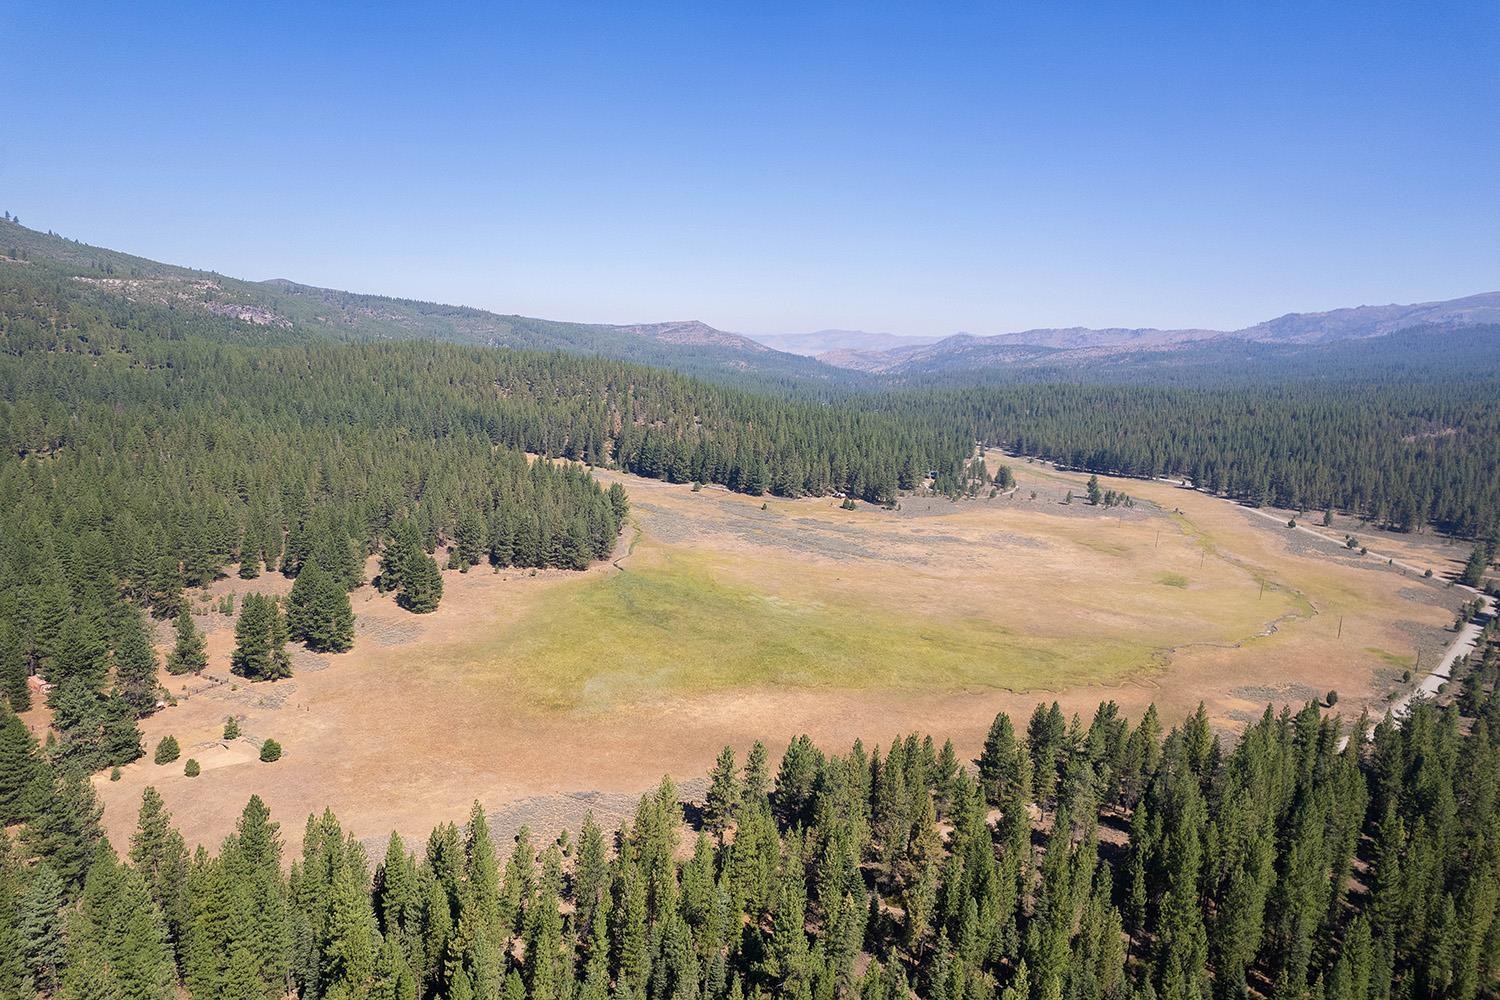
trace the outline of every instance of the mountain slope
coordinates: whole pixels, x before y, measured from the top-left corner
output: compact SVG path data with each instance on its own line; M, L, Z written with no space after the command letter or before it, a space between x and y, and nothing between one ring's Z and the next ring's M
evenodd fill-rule
M247 281L91 246L0 219L0 288L23 280L65 282L88 302L216 317L222 338L257 341L438 339L457 343L596 355L662 367L751 388L840 398L850 390L888 385L987 383L1002 381L1218 382L1253 372L1258 379L1347 377L1350 371L1450 375L1475 365L1487 371L1500 324L1500 292L1410 305L1363 306L1320 313L1289 314L1239 330L1124 328L1047 328L992 336L956 335L934 342L910 343L892 335L832 330L781 338L770 345L696 321L610 325L577 323L494 313L479 309L320 288L287 280ZM798 353L819 345L850 345L808 357ZM1397 335L1421 328L1419 339Z
M626 325L584 324L494 313L479 309L321 288L283 279L255 282L169 264L92 246L0 219L0 268L43 270L49 277L72 281L93 295L123 299L138 305L205 312L280 337L332 337L340 339L437 339L466 344L563 351L656 365L720 380L767 385L786 381L845 385L859 377L806 357L776 351L739 335L720 331L698 321Z
M1288 314L1236 332L1231 335L1247 340L1308 342L1373 337L1417 326L1450 327L1500 323L1500 292L1490 292L1449 300L1406 305L1362 306L1317 313Z

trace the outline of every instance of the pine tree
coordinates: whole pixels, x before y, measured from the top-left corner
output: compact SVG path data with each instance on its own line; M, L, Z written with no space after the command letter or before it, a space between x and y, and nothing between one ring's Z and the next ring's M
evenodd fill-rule
M169 734L160 739L154 754L154 763L162 765L174 762L180 758L180 746L174 735Z
M763 809L770 781L768 766L767 750L763 742L757 740L752 746L747 758L744 770L744 781L741 803L747 807L755 809Z
M252 593L245 597L236 627L236 647L231 658L231 672L252 680L275 680L291 676L291 663L285 648L287 636L286 624L278 603L274 598Z
M1087 483L1086 489L1089 503L1096 506L1101 503L1103 495L1097 475L1091 475Z
M337 868L332 881L327 928L319 979L326 996L342 996L356 1000L366 995L375 969L375 927L368 897L363 890L359 880L346 861Z
M382 939L379 952L376 956L368 1000L417 1000L417 982L406 955L395 936Z
M49 693L49 703L54 710L53 723L61 739L48 755L59 768L91 772L116 764L127 763L143 755L139 730L134 714L120 696L91 688L83 679L73 678L61 683Z
M1058 777L1058 767L1066 738L1066 726L1058 702L1053 702L1049 709L1039 703L1028 725L1027 742L1031 767L1033 792L1036 802L1044 805L1056 792Z
M64 996L99 996L102 985L100 963L102 957L102 978L115 984L121 1000L166 1000L175 978L164 922L139 873L118 863L110 851L100 851L89 871L80 909L76 911L68 943L69 969L64 981ZM84 952L79 963L77 951Z
M86 776L74 770L67 769L53 775L50 781L42 781L33 815L23 830L23 843L31 853L47 862L51 871L70 887L80 886L96 849L104 839L100 823L102 809Z
M23 889L23 868L15 854L9 834L0 829L0 996L21 997L25 995L29 971L25 959L25 946L20 926Z
M471 894L478 924L490 943L498 945L509 939L509 928L504 926L500 904L500 873L490 829L482 806L476 801L472 806L465 832L464 850L465 882Z
M111 957L106 949L105 934L84 912L75 911L68 916L64 953L64 969L59 994L62 1000L119 1000L124 997L124 986L111 963Z
M92 615L74 615L68 620L61 637L61 647L47 679L57 686L68 680L77 680L92 691L104 687L108 669L108 647L101 634L99 625Z
M648 949L646 891L644 878L638 869L627 861L619 865L614 882L614 902L611 914L612 963L617 994L623 997L645 996L651 961Z
M544 875L527 919L524 937L526 962L524 979L529 1000L558 1000L561 995L561 949L563 941L562 919L559 910L559 896L562 880L560 860L555 844L548 852L544 864Z
M484 522L477 510L471 509L466 511L459 517L455 530L454 543L450 559L451 567L466 572L470 567L479 563L484 556L486 549L486 543Z
M19 630L9 621L0 616L0 698L7 702L12 711L23 712L31 708L31 694L29 685L30 665L25 643Z
M415 866L399 835L393 830L388 841L386 857L376 868L372 893L372 900L379 930L387 939L408 942L411 934L419 931L420 899Z
M1002 712L997 715L988 732L978 764L980 785L990 806L997 806L1008 798L1013 789L1023 798L1030 797L1030 770L1024 749L1017 743L1013 725L1008 715Z
M726 745L718 757L712 773L704 811L706 827L718 836L722 842L724 832L732 819L738 806L739 786L734 750Z
M590 926L590 934L582 980L578 994L578 1000L609 1000L609 941L605 920L594 920Z
M157 657L146 628L142 614L132 608L125 611L115 652L116 680L123 701L138 719L153 714L157 706Z
M204 637L197 628L190 610L185 606L178 612L175 622L175 645L166 662L167 672L176 675L201 672L207 665Z
M429 613L436 610L442 597L443 585L440 571L434 559L419 548L411 554L401 573L401 585L396 601L408 611L418 614Z
M610 881L609 864L602 832L590 811L586 814L578 839L578 850L573 879L574 897L578 924L584 933L591 934L602 933L602 926L607 922L599 918L600 907L606 902Z
M27 819L31 814L34 803L33 798L37 784L47 778L45 766L40 758L35 740L19 717L0 704L0 828Z
M289 598L286 617L288 631L291 638L305 642L309 649L319 652L345 652L353 645L354 617L347 591L312 557L304 564L296 579Z
M788 825L805 825L811 803L814 784L823 764L822 756L807 735L799 735L791 740L779 767L772 799L775 808Z
M27 978L32 986L43 992L53 991L59 982L65 959L62 909L66 898L66 887L48 863L41 862L32 869L30 883L18 902L18 931L23 947Z
M188 856L182 835L171 826L171 818L159 793L151 786L144 790L136 830L131 839L129 857L131 864L144 878L153 901L165 920L169 940L178 951L178 960L182 958L182 947L191 912L188 894Z
M170 618L176 616L184 605L183 598L183 576L180 564L176 558L163 552L154 563L149 579L146 599L156 618Z
M1477 588L1482 584L1492 555L1493 549L1490 543L1482 541L1475 545L1459 578L1459 582L1467 586Z
M383 593L399 591L405 582L407 566L412 562L414 553L422 550L415 523L409 518L403 518L395 527L382 552L377 583L378 589Z
M330 518L324 529L318 532L312 551L308 555L307 561L316 560L341 588L346 592L363 584L363 553L342 526ZM305 562L296 573L299 577L305 568Z
M1207 997L1205 978L1207 943L1197 888L1202 866L1202 831L1207 817L1196 779L1184 758L1167 764L1156 791L1160 803L1155 811L1164 819L1164 841L1160 844L1162 892L1155 945L1156 985L1162 996L1190 1000Z

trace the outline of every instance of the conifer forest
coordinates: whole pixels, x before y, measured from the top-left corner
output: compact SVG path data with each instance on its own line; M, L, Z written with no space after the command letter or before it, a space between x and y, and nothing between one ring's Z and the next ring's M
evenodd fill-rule
M40 1000L1175 1000L1467 1000L1500 995L1500 650L1487 604L1500 520L1500 381L1389 354L1390 364L1266 380L1119 371L973 380L861 374L813 361L725 359L725 347L622 346L620 328L558 324L204 275L26 230L7 217L0 240L0 999ZM981 748L960 749L943 731L881 739L882 720L848 749L780 732L722 750L700 796L663 779L626 822L496 840L484 804L438 824L423 844L393 833L383 854L333 814L277 817L254 795L221 843L188 843L156 787L146 787L129 842L106 839L97 785L146 762L212 787L192 742L142 737L142 721L178 710L168 679L201 679L217 655L234 690L270 691L359 642L361 607L378 594L415 621L438 615L454 582L502 572L523 580L628 573L616 560L634 544L630 483L653 481L789 503L820 498L851 518L893 515L906 504L1037 492L1012 472L1030 463L1091 477L1068 515L1135 516L1133 489L1098 480L1169 480L1246 508L1358 525L1364 539L1434 539L1461 548L1456 622L1478 636L1436 693L1383 715L1342 712L1337 691L1225 728L1207 716L1128 718L1114 700L1081 717L1045 697L1029 718L998 714ZM272 768L295 747L265 736L247 766ZM432 338L403 326L413 316L452 324ZM224 580L247 587L238 601L207 596Z
M217 851L189 851L154 789L147 789L132 839L117 852L102 840L92 787L80 773L46 757L13 714L0 726L0 809L22 832L0 858L0 985L7 995L167 998L180 986L195 997L527 998L966 997L1461 997L1492 996L1500 966L1500 878L1497 797L1500 656L1494 646L1447 709L1420 704L1402 726L1362 718L1348 729L1312 706L1263 715L1229 750L1198 714L1166 728L1153 709L1131 721L1106 702L1087 723L1041 704L1027 722L998 715L976 762L917 734L829 755L799 736L774 763L764 743L720 754L705 799L685 809L670 778L641 799L633 820L612 831L592 821L543 844L523 829L508 850L497 850L479 803L463 824L443 823L419 846L392 836L384 856L374 857L329 812L308 818L300 857L284 857L280 824L255 797Z

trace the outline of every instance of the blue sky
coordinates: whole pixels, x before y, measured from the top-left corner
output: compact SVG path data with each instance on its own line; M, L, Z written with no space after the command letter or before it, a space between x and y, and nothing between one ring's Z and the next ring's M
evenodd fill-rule
M839 326L910 334L987 333L1050 325L1242 326L1280 313L1376 302L1432 300L1500 287L1500 4L981 3L393 5L65 4L0 3L0 205L32 225L119 249L250 278L277 277L556 318L616 322L697 318L730 330L783 333Z

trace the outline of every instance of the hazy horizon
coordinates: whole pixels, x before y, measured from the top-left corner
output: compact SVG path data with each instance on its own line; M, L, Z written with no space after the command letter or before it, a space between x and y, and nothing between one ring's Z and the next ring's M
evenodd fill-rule
M7 130L0 138L0 205L28 224L107 247L253 279L271 278L560 319L615 323L699 319L717 328L767 337L841 328L930 338L1073 326L1237 329L1288 312L1455 298L1500 287L1500 141L1491 99L1500 89L1500 13L1490 5L1291 11L1184 8L1069 12L1037 4L943 10L879 6L716 11L667 5L625 11L582 5L459 11L300 12L293 23L252 10L100 6L62 18L52 6L24 2L0 12L9 54Z

